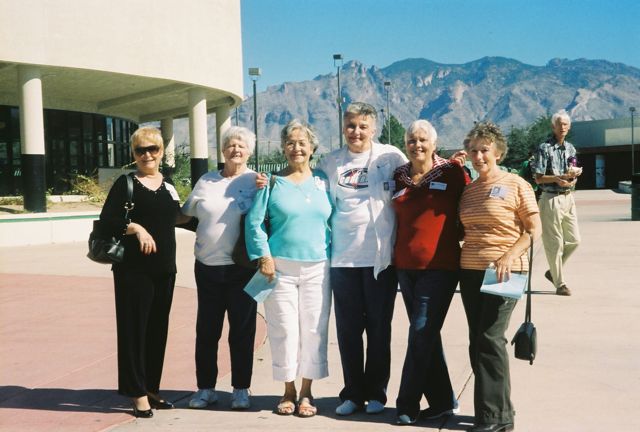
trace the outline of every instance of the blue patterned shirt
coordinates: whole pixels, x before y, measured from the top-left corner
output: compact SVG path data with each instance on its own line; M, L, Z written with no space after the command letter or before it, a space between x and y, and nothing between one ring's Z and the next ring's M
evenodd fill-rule
M568 159L572 157L576 158L576 149L572 144L565 140L563 144L559 144L553 135L547 142L541 143L538 147L532 166L532 171L534 174L558 176L566 173L568 168ZM548 192L563 192L574 188L562 187L554 183L539 184L542 190Z

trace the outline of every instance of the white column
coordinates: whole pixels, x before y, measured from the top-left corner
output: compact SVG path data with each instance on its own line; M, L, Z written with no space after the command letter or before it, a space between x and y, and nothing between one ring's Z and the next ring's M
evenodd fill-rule
M165 161L165 165L171 169L175 169L175 140L173 128L173 118L165 118L161 120L161 130L163 139L165 146L165 155L164 157Z
M203 88L189 89L189 123L190 141L191 159L204 159L208 158L207 137L207 116L205 92Z
M20 124L21 146L21 168L23 180L24 209L35 212L46 212L46 185L44 128L41 74L38 67L21 64L18 68L18 85L20 93Z
M216 148L217 162L219 167L221 163L224 163L224 157L222 153L222 142L221 137L231 126L230 110L228 106L221 106L216 108Z

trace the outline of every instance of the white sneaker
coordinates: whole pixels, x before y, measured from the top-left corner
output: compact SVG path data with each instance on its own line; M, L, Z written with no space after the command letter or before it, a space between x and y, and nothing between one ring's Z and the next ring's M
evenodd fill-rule
M200 389L196 392L192 398L189 403L189 407L198 409L205 408L209 405L218 402L218 396L214 388L211 389Z
M369 414L377 414L383 412L385 407L380 401L374 400L370 400L367 405L366 408L366 413Z
M231 400L231 410L237 410L248 409L250 406L249 389L236 389L234 388L232 393Z
M350 400L345 400L342 404L337 407L335 411L336 414L342 416L347 416L353 414L353 413L361 408L354 402Z

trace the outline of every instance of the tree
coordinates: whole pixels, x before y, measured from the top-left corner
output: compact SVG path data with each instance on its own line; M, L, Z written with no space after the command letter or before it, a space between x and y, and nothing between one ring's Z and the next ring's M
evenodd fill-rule
M398 120L392 115L390 116L391 132L391 144L402 150L404 149L404 138L405 130ZM387 130L388 123L385 120L381 133L378 139L380 143L389 143L389 138Z
M552 133L551 124L551 115L539 116L532 124L523 128L512 128L507 136L508 148L508 152L502 164L508 167L515 168L519 168L524 160L528 159L530 151L534 153L539 144L547 140Z

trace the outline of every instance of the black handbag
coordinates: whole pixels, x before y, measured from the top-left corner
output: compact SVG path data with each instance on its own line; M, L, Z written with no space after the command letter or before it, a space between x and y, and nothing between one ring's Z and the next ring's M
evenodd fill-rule
M531 285L533 253L533 237L531 237L531 244L529 258L529 271L527 287L527 299L525 317L525 321L521 325L515 334L511 342L514 347L515 358L527 361L532 365L536 356L537 348L537 333L535 325L531 321Z
M124 257L124 246L122 243L123 234L117 238L116 237L105 233L105 230L100 220L93 220L93 229L89 236L87 257L93 261L98 263L107 264L119 263L123 261ZM125 214L123 219L128 220L129 211L133 209L134 205L133 200L133 181L130 176L125 175L127 182L127 199L124 205Z
M250 260L248 255L245 238L245 220L246 216L244 213L240 219L240 225L239 236L234 246L231 257L234 263L240 266L254 270L258 267L258 260ZM269 183L269 193L272 190L276 179L276 175L271 175ZM268 234L269 231L269 221L266 216L264 222Z

